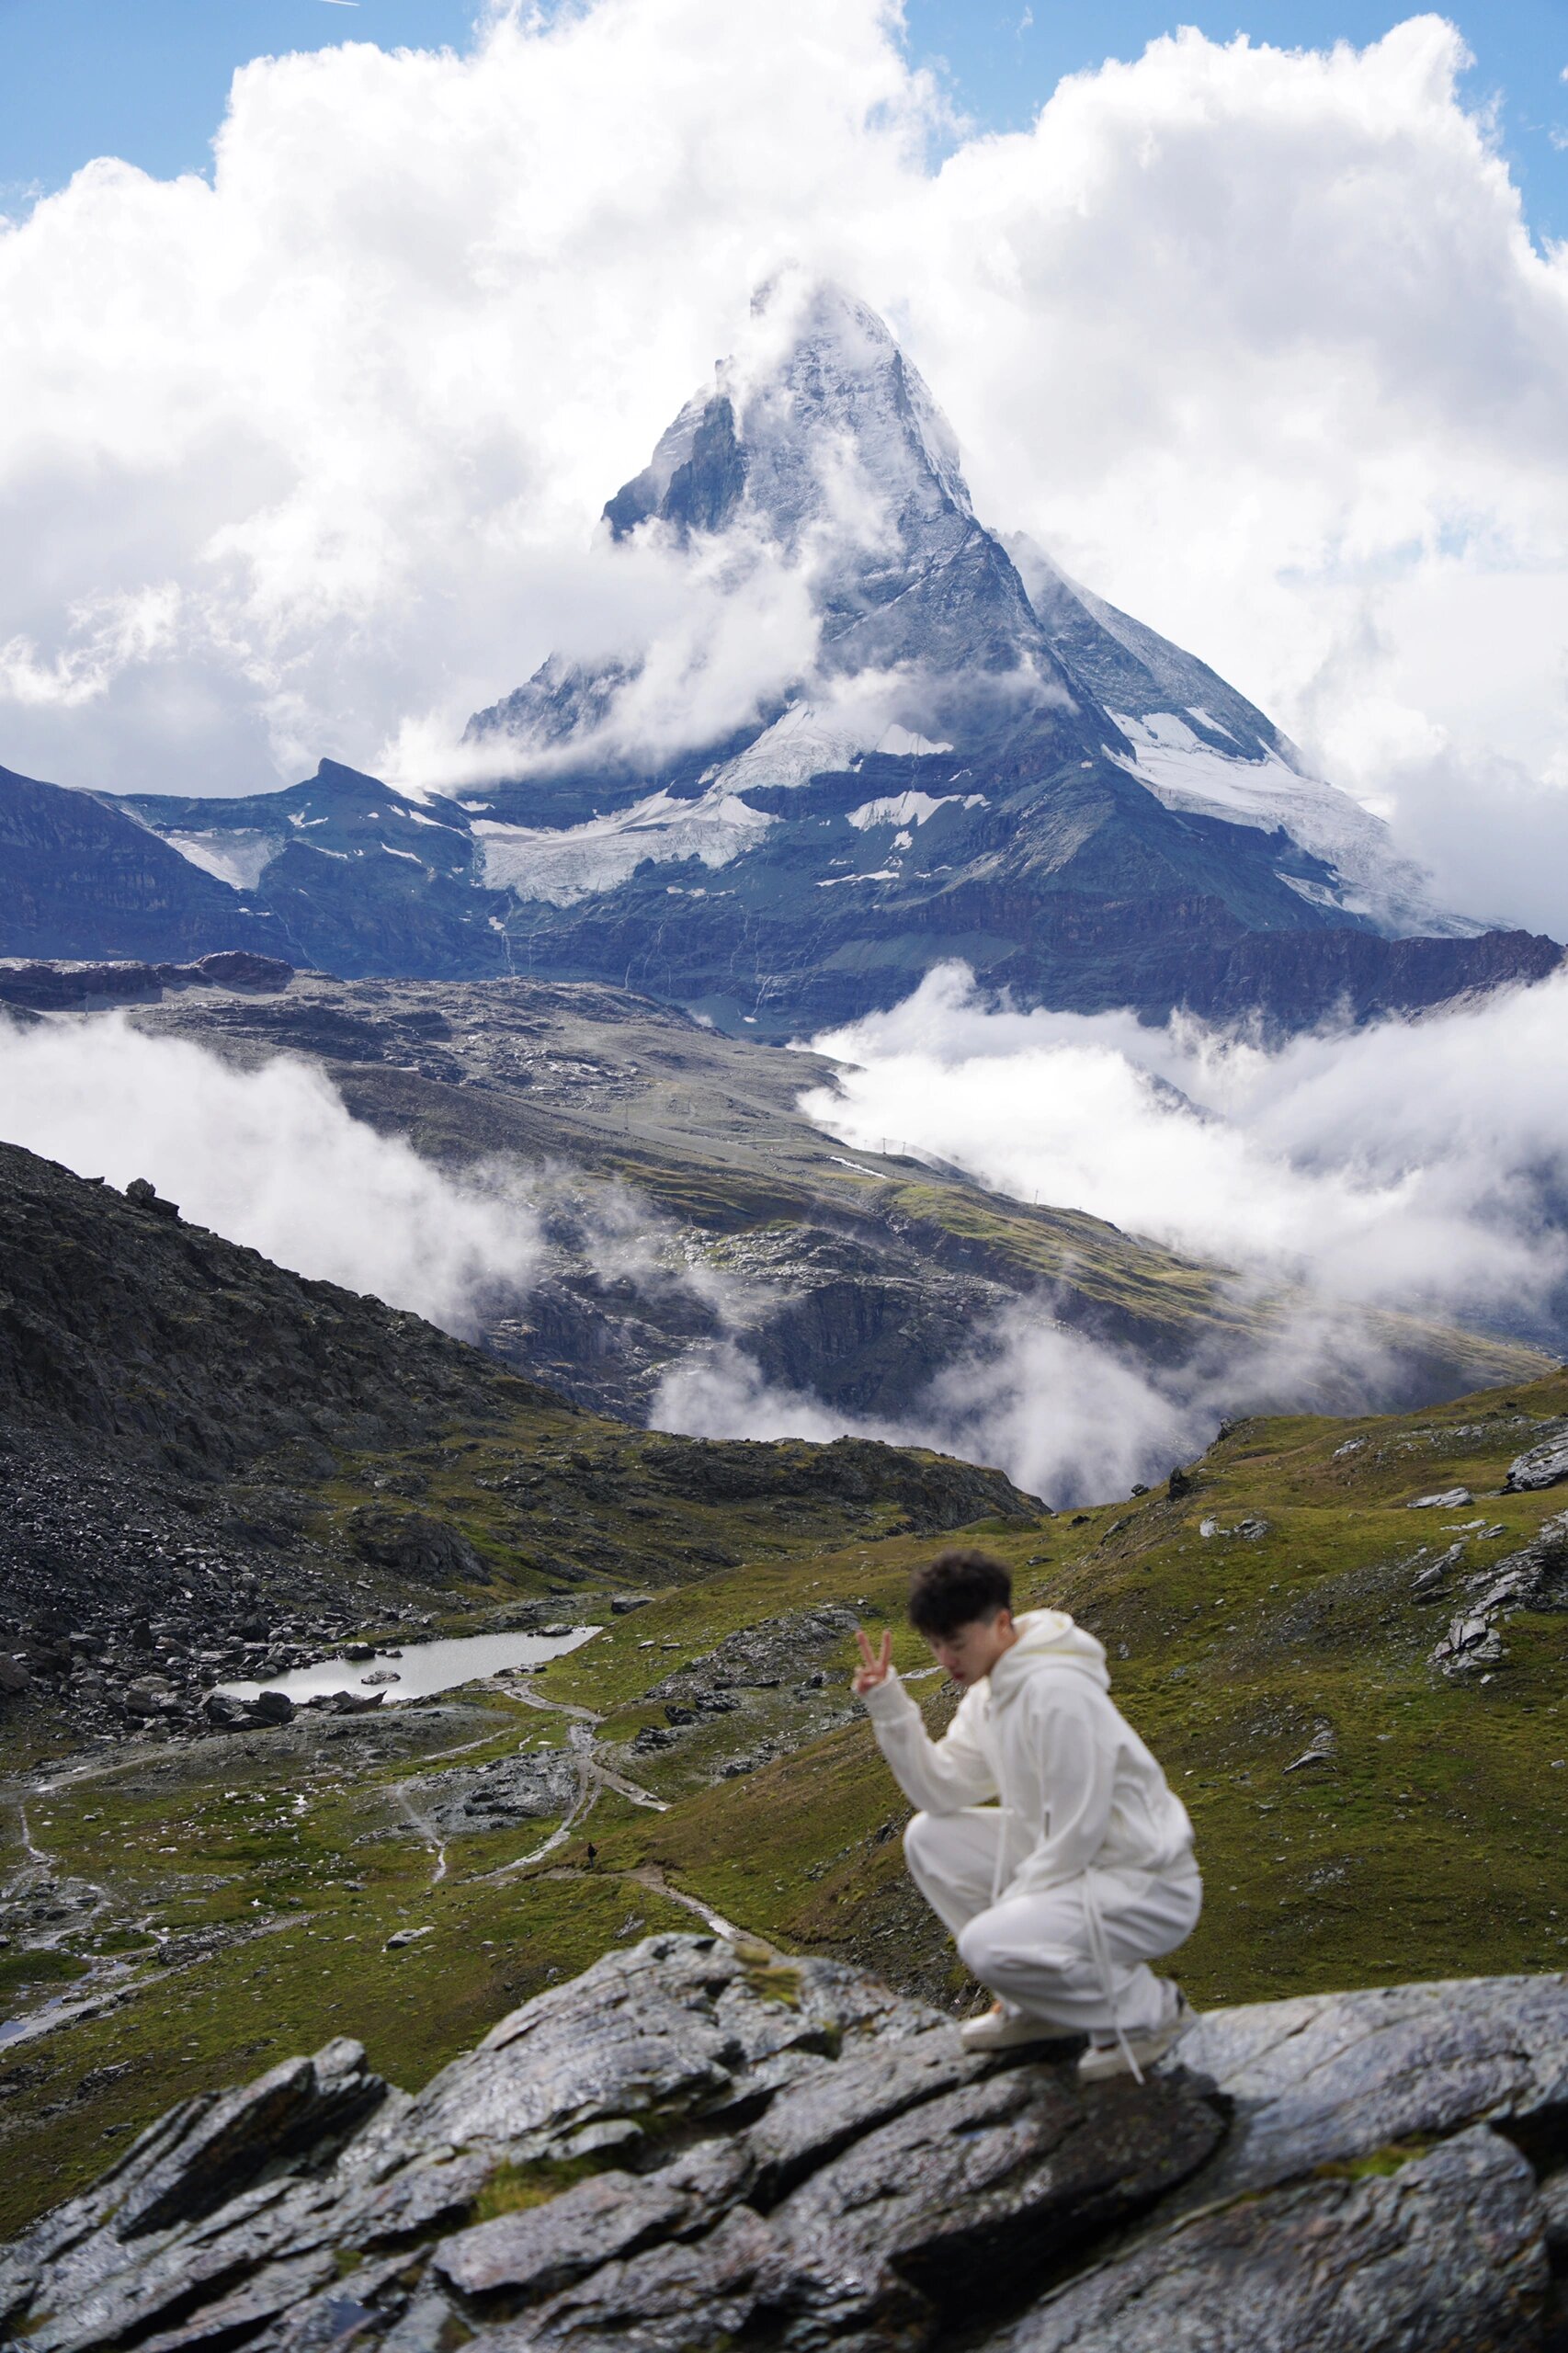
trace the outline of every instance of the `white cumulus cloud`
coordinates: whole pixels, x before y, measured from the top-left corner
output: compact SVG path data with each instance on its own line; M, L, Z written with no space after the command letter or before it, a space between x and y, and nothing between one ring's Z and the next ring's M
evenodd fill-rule
M0 1017L0 1137L120 1188L144 1176L193 1223L208 1227L297 1271L413 1310L462 1337L475 1336L484 1313L529 1289L541 1250L538 1221L525 1191L497 1169L459 1184L419 1157L409 1145L354 1120L326 1078L301 1061L279 1057L251 1072L233 1067L187 1040L146 1037L113 1015L87 1022L45 1021L23 1029Z
M1489 1319L1517 1332L1551 1333L1568 1306L1555 1296L1568 1273L1568 1090L1560 1045L1568 1014L1568 973L1413 1021L1387 1020L1353 1032L1318 1031L1271 1049L1178 1016L1156 1029L1122 1014L1086 1016L989 1007L961 965L947 965L895 1010L814 1041L844 1064L835 1087L808 1090L801 1106L817 1123L858 1150L880 1150L884 1141L944 1158L1013 1197L1085 1211L1260 1283L1306 1283L1324 1300Z

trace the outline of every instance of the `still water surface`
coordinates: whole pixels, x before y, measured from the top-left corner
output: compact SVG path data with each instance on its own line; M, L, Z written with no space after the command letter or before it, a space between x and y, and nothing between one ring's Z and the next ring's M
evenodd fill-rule
M255 1699L263 1688L283 1691L298 1702L316 1695L347 1691L367 1696L375 1689L385 1690L385 1704L441 1692L505 1668L538 1664L578 1648L601 1629L581 1625L562 1635L508 1632L440 1640L409 1646L400 1654L383 1652L364 1662L333 1657L266 1680L223 1683L217 1688L243 1699ZM399 1679L383 1685L369 1679L388 1670Z

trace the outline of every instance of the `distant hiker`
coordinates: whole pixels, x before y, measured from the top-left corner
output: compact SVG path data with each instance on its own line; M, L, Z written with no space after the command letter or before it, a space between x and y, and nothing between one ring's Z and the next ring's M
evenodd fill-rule
M945 1737L934 1743L892 1663L891 1631L875 1652L863 1630L857 1634L863 1663L853 1680L899 1786L918 1810L905 1831L905 1856L915 1884L954 1935L964 1965L999 1998L992 2011L961 2026L966 2045L984 2052L1086 2032L1079 2075L1091 2081L1143 2069L1167 2052L1193 2018L1183 1994L1146 1964L1180 1945L1197 1922L1202 1899L1190 1821L1152 1755L1110 1701L1104 1647L1062 1611L1041 1609L1013 1619L1008 1569L984 1552L953 1547L914 1574L908 1617L964 1695Z
M597 1848L594 1842L590 1840L586 1846L586 1859L588 1866L592 1867L597 1859Z

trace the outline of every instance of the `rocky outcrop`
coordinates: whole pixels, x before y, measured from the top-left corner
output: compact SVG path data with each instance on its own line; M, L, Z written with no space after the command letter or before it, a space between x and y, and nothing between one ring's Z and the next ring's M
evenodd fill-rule
M1568 1608L1568 1514L1567 1510L1545 1521L1529 1541L1468 1581L1471 1597L1432 1652L1432 1662L1451 1675L1493 1668L1506 1658L1500 1626L1508 1616L1522 1610L1557 1610Z
M1517 1492L1533 1491L1546 1488L1568 1479L1568 1426L1562 1426L1541 1443L1523 1453L1511 1463L1504 1484L1507 1490Z
M1542 2353L1562 2340L1553 2269L1568 2187L1568 1985L1561 1977L1466 1982L1261 2005L1208 2016L1149 2082L1081 2088L1064 2045L999 2063L964 2052L951 2020L851 1969L701 1937L662 1937L616 1954L517 2011L412 2099L377 2081L352 2043L276 2067L243 2092L190 2101L151 2128L106 2176L0 2255L0 2319L39 2353L233 2347L288 2353L352 2342L430 2353L472 2342L493 2353L912 2352L960 2343L994 2353Z
M188 963L28 961L14 959L0 961L0 1004L35 1012L95 1009L123 1004L160 1002L165 992L181 992L192 986L273 994L286 990L294 976L294 967L278 959L236 949L204 955Z

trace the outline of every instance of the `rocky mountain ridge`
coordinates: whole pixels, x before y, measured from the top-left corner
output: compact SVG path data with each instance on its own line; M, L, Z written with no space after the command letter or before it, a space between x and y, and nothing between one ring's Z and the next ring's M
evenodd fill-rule
M190 2101L151 2127L98 2183L44 2218L0 2256L0 2313L38 2353L242 2346L268 2353L357 2341L427 2353L466 2342L499 2353L881 2352L961 2346L1000 2353L1379 2353L1556 2352L1568 2321L1568 1984L1560 1976L1406 1986L1220 2010L1203 2018L1146 2083L1079 2087L1071 2046L1048 2045L1001 2066L964 2052L950 2020L858 1971L736 1939L663 1935L619 1951L513 2013L411 2099L371 2074L351 2040L278 2064L244 2089Z

